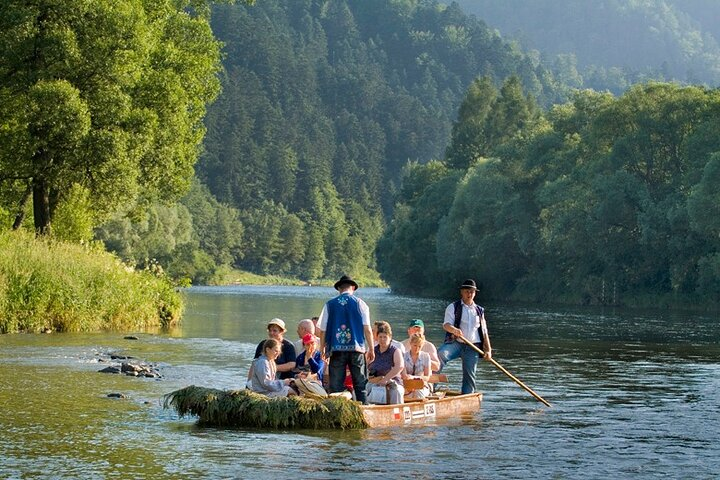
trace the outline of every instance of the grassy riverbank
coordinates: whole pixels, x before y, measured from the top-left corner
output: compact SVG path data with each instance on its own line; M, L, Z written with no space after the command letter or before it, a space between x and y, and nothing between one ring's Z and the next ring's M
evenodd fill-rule
M332 287L338 279L323 279L303 280L296 278L271 275L259 275L244 271L232 269L223 269L216 272L210 282L211 285L265 285L302 286L311 285ZM363 277L355 276L353 277L361 287L377 287L384 288L388 286L380 279L378 275L370 277Z
M139 330L170 325L179 319L183 308L182 297L166 279L148 272L129 269L111 254L84 246L35 238L30 232L0 232L0 333L59 331Z

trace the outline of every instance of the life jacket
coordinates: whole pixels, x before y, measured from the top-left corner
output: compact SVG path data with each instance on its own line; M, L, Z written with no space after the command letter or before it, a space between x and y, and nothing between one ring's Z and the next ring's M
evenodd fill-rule
M480 325L478 328L478 333L481 339L479 343L480 348L483 349L484 338L484 334L487 330L486 324L484 320L484 308L476 304L475 303L476 312L480 320ZM459 300L453 303L454 309L454 325L456 328L460 328L462 313L462 301ZM444 343L450 343L456 340L456 336L446 331Z

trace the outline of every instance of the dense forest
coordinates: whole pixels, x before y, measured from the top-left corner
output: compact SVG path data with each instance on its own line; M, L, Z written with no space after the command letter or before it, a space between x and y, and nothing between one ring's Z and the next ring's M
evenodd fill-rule
M483 284L483 297L494 298L612 304L692 303L706 305L720 301L720 194L717 187L720 176L720 91L655 82L633 87L621 97L590 91L578 92L570 102L553 107L546 114L533 115L516 79L509 79L498 92L487 78L474 82L460 110L446 161L414 165L408 171L395 215L379 246L379 268L397 290L438 292L438 285L456 285L458 279L475 275ZM504 120L503 135L497 135L497 115Z
M524 90L545 107L567 98L570 89L556 82L551 71L454 5L448 6L432 1L351 0L345 1L304 0L290 1L265 0L250 7L243 5L218 5L213 11L213 32L224 44L223 93L209 109L206 121L205 150L196 166L197 182L188 196L175 206L153 205L141 219L120 215L97 230L97 236L124 258L140 264L154 257L175 276L188 275L194 282L206 282L224 265L258 273L294 276L306 279L331 278L346 272L366 281L378 282L374 248L394 207L402 170L409 161L424 163L444 156L457 110L468 86L480 73L499 83L509 75L518 75Z
M701 83L710 86L720 85L720 28L717 20L720 16L720 2L713 0L610 0L594 1L572 0L457 0L467 12L474 14L499 30L505 38L516 38L526 50L534 49L541 53L545 61L561 72L559 78L564 82L579 88L607 89L619 95L631 84L649 80Z
M467 276L482 281L484 297L599 303L707 299L720 300L720 258L716 212L718 93L708 87L652 82L649 78L715 84L717 27L702 16L718 8L702 0L569 3L561 13L548 1L523 9L516 2L473 2L475 15L466 14L458 3L448 5L431 0L266 0L232 5L190 1L184 13L167 15L168 1L148 9L147 24L135 21L142 3L128 0L132 8L103 23L102 7L62 11L79 36L67 35L67 26L47 29L48 80L60 72L69 80L41 82L24 97L12 94L28 77L11 62L21 61L28 72L37 66L16 23L21 16L5 15L4 41L0 162L0 218L8 227L23 225L61 240L101 244L131 266L169 273L177 282L212 283L233 269L317 281L349 273L365 284L388 282L393 289L437 295ZM628 41L620 57L592 55L592 42L581 42L579 31L594 39L605 27L613 42ZM534 16L535 29L527 28L516 42L497 33L524 28L522 19ZM504 5L514 5L516 26L501 23ZM558 40L541 53L533 35ZM52 102L63 107L56 118L43 115ZM666 57L644 48L657 45L659 34ZM591 23L574 17L592 8ZM129 42L152 33L154 43ZM53 45L67 45L65 56L58 55ZM43 3L26 9L59 7Z

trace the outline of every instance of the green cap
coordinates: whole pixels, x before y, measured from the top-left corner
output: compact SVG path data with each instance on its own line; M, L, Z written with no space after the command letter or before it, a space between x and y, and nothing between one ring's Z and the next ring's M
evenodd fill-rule
M422 320L418 319L412 319L409 324L409 326L408 328L416 327L420 327L424 328L424 323Z

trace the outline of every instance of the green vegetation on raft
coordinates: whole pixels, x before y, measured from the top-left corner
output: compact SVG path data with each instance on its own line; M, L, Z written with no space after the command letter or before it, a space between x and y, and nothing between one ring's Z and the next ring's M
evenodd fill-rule
M320 400L299 396L271 398L248 390L221 390L196 386L192 385L168 394L164 397L164 409L172 408L181 416L198 416L200 425L217 426L231 426L249 428L296 429L314 429L337 430L362 429L368 427L358 403L341 397L332 397Z
M96 248L35 237L32 233L20 230L0 233L0 333L63 331L142 330L169 326L178 321L183 310L182 296L160 272L136 271L126 266L113 255Z

